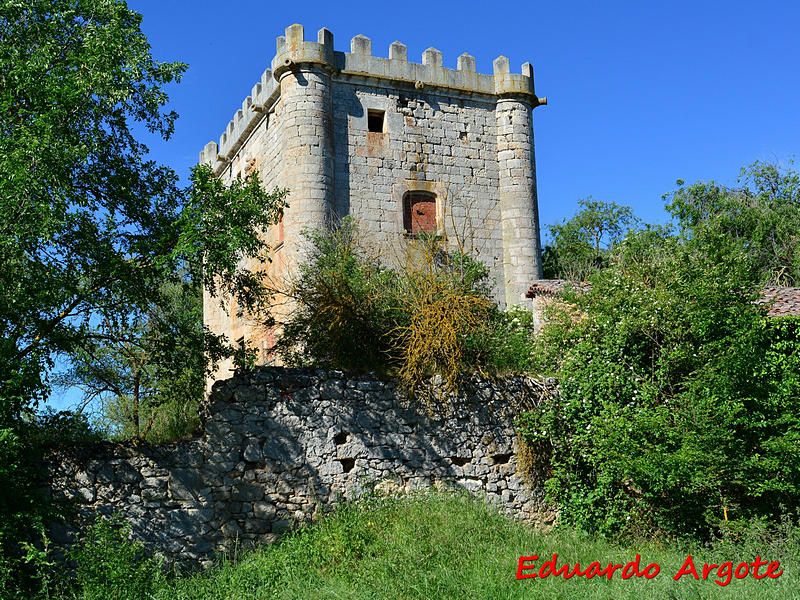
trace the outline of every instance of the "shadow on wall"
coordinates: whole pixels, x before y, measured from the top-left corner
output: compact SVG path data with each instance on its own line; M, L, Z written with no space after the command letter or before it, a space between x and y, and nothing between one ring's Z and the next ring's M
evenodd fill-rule
M520 408L537 404L543 384L524 378L492 382L472 380L450 404L450 410L429 414L389 383L367 376L349 376L340 372L266 367L216 383L208 404L203 437L170 445L130 447L106 443L52 454L48 460L53 498L75 502L78 510L72 526L62 533L61 543L67 543L80 523L94 515L120 512L131 523L133 534L170 561L206 564L215 552L228 552L237 547L274 541L279 535L344 498L354 498L376 486L390 492L425 488L446 482L484 495L507 512L529 521L552 522L556 513L545 504L541 481L530 481L517 471L516 439L512 421Z

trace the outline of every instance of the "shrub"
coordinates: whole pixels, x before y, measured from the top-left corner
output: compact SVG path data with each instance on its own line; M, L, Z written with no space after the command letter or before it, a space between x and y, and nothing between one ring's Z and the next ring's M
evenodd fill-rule
M532 316L520 308L510 315L500 312L492 300L487 267L458 251L448 251L440 238L423 236L409 240L405 253L394 269L384 266L380 256L361 242L355 222L347 217L336 230L309 233L314 250L293 285L291 294L299 306L285 326L278 344L280 355L288 364L304 364L349 370L374 371L396 377L408 390L415 390L432 375L441 377L440 396L455 391L461 374L477 370L503 372L524 370L529 364Z
M495 310L492 314L491 321L488 325L488 340L475 340L488 349L487 362L488 371L498 374L517 374L537 371L534 321L533 312L521 306L512 306L506 311Z
M164 577L161 570L160 561L146 554L141 543L129 540L130 528L121 517L117 516L107 519L98 516L95 521L86 531L82 539L68 551L68 558L75 564L74 577L71 583L71 596L81 600L131 600L150 597L162 585Z
M395 274L381 266L377 258L369 254L360 242L356 225L352 219L345 218L339 227L330 231L312 231L306 233L312 243L312 251L307 263L300 266L298 278L292 283L290 295L296 301L297 309L285 325L278 346L278 352L288 364L302 364L349 370L386 372L391 356L389 335L394 319L393 296L390 292Z
M697 229L688 240L652 231L630 236L620 247L613 265L593 276L591 292L566 297L573 309L556 308L556 316L543 330L539 357L560 380L561 394L519 421L526 440L550 447L552 476L546 484L551 497L560 504L562 522L612 535L679 535L707 536L726 519L777 518L782 506L796 506L800 498L800 459L797 454L800 406L800 343L795 322L766 322L762 309L754 304L756 284L745 254L739 246L716 232Z
M445 395L456 391L459 376L473 366L480 368L482 361L476 347L468 345L469 338L482 332L495 306L489 297L488 272L484 266L459 252L445 253L436 237L418 238L416 244L411 245L394 292L401 317L391 332L394 355L398 361L397 376L402 384L412 391L432 375L440 375L442 382L440 392Z

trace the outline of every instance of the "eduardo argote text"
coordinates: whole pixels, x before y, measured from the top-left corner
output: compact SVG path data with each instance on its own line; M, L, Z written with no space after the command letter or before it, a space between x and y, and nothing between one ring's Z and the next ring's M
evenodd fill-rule
M582 570L578 561L573 565L566 563L559 565L558 554L554 553L550 559L539 562L539 555L519 556L516 576L518 580L539 578L544 579L551 576L567 579L574 577L583 577L587 579L605 577L609 580L616 576L624 580L639 578L652 579L659 575L661 568L656 562L640 567L641 558L638 553L633 560L623 565L611 563L603 565L598 562L592 562ZM776 579L783 574L778 561L765 560L758 556L751 562L739 562L727 561L720 564L704 563L700 566L695 565L692 555L688 555L682 566L671 578L677 581L684 577L690 577L696 580L712 580L720 586L727 586L734 578L743 579L751 577L759 581L766 578Z

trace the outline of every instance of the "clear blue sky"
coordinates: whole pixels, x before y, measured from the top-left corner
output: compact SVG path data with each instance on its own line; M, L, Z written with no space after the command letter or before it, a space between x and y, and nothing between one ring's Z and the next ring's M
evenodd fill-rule
M630 206L646 221L664 222L662 195L674 189L676 180L714 180L734 185L740 168L758 159L786 163L800 148L800 47L797 42L800 2L524 2L516 3L438 2L236 2L129 0L129 6L143 14L143 27L157 59L185 61L190 66L182 82L170 88L172 108L181 115L170 142L151 141L153 157L172 166L185 178L206 141L216 140L275 54L275 38L294 22L304 24L307 39L314 40L321 26L333 31L336 50L349 51L350 38L360 33L370 37L375 55L387 56L389 44L397 39L408 46L409 59L420 63L422 51L433 45L443 53L445 67L455 68L457 56L466 51L476 57L479 72L491 73L492 60L501 54L508 56L516 73L526 60L534 64L537 94L548 97L549 105L533 111L541 221L545 226L574 214L577 200L589 196ZM51 400L54 406L70 405L75 391Z
M632 206L638 215L648 221L664 221L662 195L675 187L675 180L715 180L734 185L740 168L758 159L785 163L800 147L800 47L797 36L800 3L787 1L763 2L460 2L267 2L256 0L238 3L131 0L128 4L143 15L143 28L158 59L186 61L190 67L182 82L171 88L172 107L181 115L171 142L153 146L154 156L186 175L206 141L216 140L275 54L275 38L294 22L304 24L307 39L316 40L316 31L323 26L333 31L336 50L349 51L350 38L360 33L372 38L373 54L387 57L389 44L397 39L408 46L409 59L419 63L423 50L432 45L442 51L446 67L454 68L458 54L468 52L476 57L479 71L490 73L492 60L501 54L510 58L514 72L527 60L534 64L537 94L549 97L549 105L533 111L541 220L546 225L574 214L577 199L589 196Z

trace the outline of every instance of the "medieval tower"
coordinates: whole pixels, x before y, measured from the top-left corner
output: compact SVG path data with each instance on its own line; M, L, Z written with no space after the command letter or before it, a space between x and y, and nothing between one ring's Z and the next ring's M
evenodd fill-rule
M321 28L316 42L305 41L302 25L294 24L277 41L277 55L221 135L219 143L209 142L200 154L200 162L208 164L225 183L257 169L266 188L289 188L288 206L281 223L268 233L273 251L270 274L289 274L303 258L303 229L326 227L347 214L356 218L362 232L378 245L396 246L417 233L432 232L466 248L489 267L495 286L495 298L502 306L522 303L532 282L541 277L539 229L532 120L532 109L547 102L535 94L532 65L525 62L520 73L511 73L508 59L502 56L493 61L493 75L477 73L475 58L465 53L458 57L456 70L443 67L442 53L432 47L423 52L421 65L407 60L407 48L397 41L390 46L388 59L372 56L371 39L360 35L351 40L350 53L335 51L332 32ZM273 342L273 332L251 322L232 306L222 309L217 300L204 299L204 321L213 331L225 333L230 340L251 343L265 359Z

